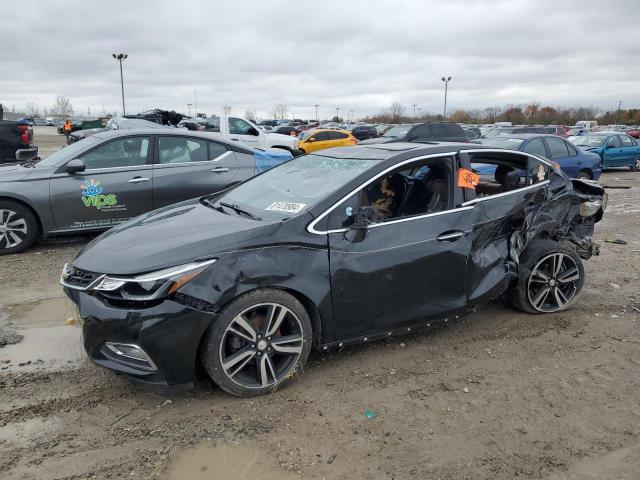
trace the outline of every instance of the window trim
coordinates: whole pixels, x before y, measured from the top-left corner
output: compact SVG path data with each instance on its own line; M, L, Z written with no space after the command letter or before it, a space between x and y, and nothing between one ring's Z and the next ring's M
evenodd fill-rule
M323 235L333 233L346 232L350 228L337 229L322 231L316 230L315 226L342 203L362 189L388 173L407 164L426 159L442 157L454 157L460 152L454 151L452 152L445 152L420 156L405 160L389 167L361 184L339 200L326 210L307 226L307 231L312 234ZM370 225L369 227L398 223L401 221L407 221L445 213L446 212L451 212L458 209L450 209L443 211L397 219Z

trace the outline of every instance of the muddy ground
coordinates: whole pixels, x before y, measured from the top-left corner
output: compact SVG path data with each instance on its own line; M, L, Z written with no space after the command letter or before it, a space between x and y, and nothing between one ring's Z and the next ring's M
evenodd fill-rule
M266 397L248 400L234 398L204 382L194 391L169 397L149 393L83 360L78 325L64 322L75 314L56 282L61 268L88 240L83 238L47 243L21 255L0 257L0 325L24 336L24 341L0 349L0 477L4 479L60 479L141 477L231 479L235 478L420 479L640 479L640 337L640 174L621 171L606 173L600 182L610 186L630 185L632 189L612 189L606 218L597 226L596 240L602 245L601 255L586 263L587 281L579 302L568 312L543 316L528 316L498 302L441 329L331 353L314 354L303 374L290 385ZM606 240L623 239L627 244L606 243ZM366 418L365 409L375 411L375 418Z

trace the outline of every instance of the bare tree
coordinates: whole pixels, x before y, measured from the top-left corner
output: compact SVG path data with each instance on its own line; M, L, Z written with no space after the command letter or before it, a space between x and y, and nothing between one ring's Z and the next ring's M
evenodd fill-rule
M26 112L29 117L38 117L39 115L39 108L36 104L32 102L28 102L26 105Z
M64 116L69 116L73 115L73 108L71 103L69 99L63 96L58 96L53 106L52 105L51 113L55 115Z
M393 123L394 122L399 122L403 115L405 110L405 107L401 104L397 102L395 102L390 106L390 111Z
M256 121L256 115L255 111L250 110L246 110L245 113L245 118L246 118L251 121L254 122Z
M289 110L287 105L285 104L275 104L272 109L271 114L272 115L274 119L284 119L287 117L288 113Z

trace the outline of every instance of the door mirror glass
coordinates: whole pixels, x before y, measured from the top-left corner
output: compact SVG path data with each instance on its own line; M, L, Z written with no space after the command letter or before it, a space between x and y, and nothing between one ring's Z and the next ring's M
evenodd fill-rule
M68 173L73 174L85 171L85 164L83 160L79 159L73 159L66 164L66 170Z

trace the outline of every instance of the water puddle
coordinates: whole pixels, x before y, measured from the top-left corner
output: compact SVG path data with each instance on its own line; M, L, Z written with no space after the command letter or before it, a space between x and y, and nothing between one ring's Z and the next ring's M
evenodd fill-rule
M77 317L74 305L64 297L54 297L45 299L15 304L3 308L0 314L0 334L12 339L9 345L0 348L0 372L8 372L43 370L56 370L77 366L84 357L81 339L81 330L74 321ZM23 336L22 340L15 343L16 336Z
M216 480L239 480L260 478L262 480L280 480L295 479L300 477L280 468L269 455L266 451L253 447L220 443L216 445L204 444L193 449L185 451L170 467L163 478L167 480L199 479Z

